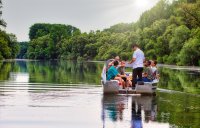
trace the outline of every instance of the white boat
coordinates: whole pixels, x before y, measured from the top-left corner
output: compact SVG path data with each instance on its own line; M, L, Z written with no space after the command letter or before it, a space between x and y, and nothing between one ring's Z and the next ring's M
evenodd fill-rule
M120 94L118 93L125 94L155 94L157 86L158 80L154 80L153 82L144 82L144 84L140 85L136 84L136 85L135 89L129 88L123 89L119 86L119 82L117 80L113 80L107 81L106 78L106 67L104 66L102 73L102 78L101 82L103 89L103 93L106 94Z

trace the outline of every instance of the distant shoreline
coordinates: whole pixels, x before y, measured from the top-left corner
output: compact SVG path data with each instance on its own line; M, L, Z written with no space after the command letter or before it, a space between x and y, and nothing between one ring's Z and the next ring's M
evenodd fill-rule
M162 64L158 64L158 67L165 67L173 69L181 70L185 70L196 71L200 72L200 66L182 66L174 65ZM0 60L0 62L5 62L20 61L28 62L35 61L62 61L60 60L62 59L43 60L26 59L7 59L3 60ZM102 63L106 61L101 61L95 60L97 61L93 60L85 60L82 62L86 61L84 62L97 62ZM63 61L76 61L78 60L61 60ZM81 62L80 60L79 62Z
M158 64L158 67L164 67L172 69L181 70L187 70L192 71L196 71L200 72L200 66L184 66L172 65L162 64Z

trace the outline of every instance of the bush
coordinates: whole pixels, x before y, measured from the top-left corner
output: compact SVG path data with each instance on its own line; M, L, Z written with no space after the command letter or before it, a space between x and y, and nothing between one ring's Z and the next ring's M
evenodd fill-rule
M84 58L79 56L77 59L77 61L84 61Z
M170 64L176 64L176 56L174 55L170 55L169 57L168 55L167 62L165 63Z
M163 63L163 58L162 57L158 57L157 59L158 63Z
M126 61L130 59L131 59L132 55L132 53L130 52L122 52L120 55L120 57L121 59Z
M0 60L3 60L4 59L2 55L1 56L1 51L0 54Z
M164 55L166 56L163 56L163 62L166 63L168 58L168 55Z
M192 39L190 40L186 43L185 44L181 51L179 55L180 63L183 65L197 65L195 66L199 65L200 51L199 53L200 48L200 44L198 39Z

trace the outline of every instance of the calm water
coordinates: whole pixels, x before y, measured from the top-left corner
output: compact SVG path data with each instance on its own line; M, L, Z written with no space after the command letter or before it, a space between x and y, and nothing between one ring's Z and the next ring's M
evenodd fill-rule
M103 65L103 63L97 62L87 62L83 63L60 61L43 62L39 61L14 61L10 62L0 62L0 128L141 128L139 127L148 128L199 128L200 124L200 68L194 68L170 66L161 66L159 67L161 78L156 96L142 96L134 95L130 96L123 95L111 96L103 96L100 81L100 76Z

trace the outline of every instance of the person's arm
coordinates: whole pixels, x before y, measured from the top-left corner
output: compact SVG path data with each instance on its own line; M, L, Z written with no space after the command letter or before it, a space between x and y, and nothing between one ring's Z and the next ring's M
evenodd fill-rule
M121 75L119 74L117 74L117 77L121 77Z
M132 60L128 63L131 64L134 62L135 62L136 58L132 58Z
M144 64L146 62L146 58L144 56L143 61Z
M131 64L136 61L136 52L134 52L133 55L132 60L128 63Z
M109 63L108 66L112 66L114 62L115 61L113 61Z

